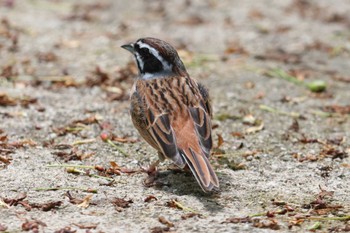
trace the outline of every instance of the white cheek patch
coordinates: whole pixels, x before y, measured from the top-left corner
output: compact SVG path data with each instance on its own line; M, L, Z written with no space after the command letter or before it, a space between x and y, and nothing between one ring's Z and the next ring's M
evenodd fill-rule
M145 48L149 49L150 53L155 57L162 63L163 69L165 71L172 71L172 65L169 64L159 53L156 49L147 44L143 43L140 41L136 43L138 44L140 48Z
M140 69L141 70L143 70L144 66L144 63L140 55L136 52L135 54L137 61L138 65L139 63Z

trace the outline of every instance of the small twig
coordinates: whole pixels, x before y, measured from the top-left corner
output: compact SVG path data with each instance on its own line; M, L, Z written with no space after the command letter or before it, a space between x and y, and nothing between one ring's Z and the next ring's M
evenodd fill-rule
M258 213L250 215L247 216L249 217L259 217L266 216L266 212L264 213Z
M90 174L82 170L76 169L78 168L91 169L95 169L95 167L93 166L78 165L62 164L55 164L51 165L47 165L47 167L63 167L67 168L67 172L74 173L78 173L86 175L92 177L98 178L105 179L109 181L114 181L114 179L109 177L101 176L93 174Z
M69 168L67 167L72 168L78 168L91 169L95 169L95 166L82 165L66 164L52 164L50 165L45 166L48 167L62 167Z
M90 174L82 170L76 169L78 168L68 167L67 170L67 172L73 173L77 173L86 175L90 177L101 178L101 179L105 179L109 181L114 181L114 179L109 177L101 176L94 174Z
M301 116L301 114L294 112L287 112L280 110L277 109L266 105L261 105L258 107L262 110L278 114L290 116L296 118L300 118Z
M318 221L316 222L311 226L308 228L308 230L313 231L314 231L321 228L321 222Z
M337 217L305 217L305 219L313 220L322 221L346 221L350 220L350 215L345 215L347 216Z
M86 192L92 193L96 193L98 192L97 189L86 188L70 187L56 187L52 188L37 188L33 190L36 191L49 191L66 190L80 190Z
M317 110L311 110L310 113L321 117L327 117L325 118L332 117L345 117L345 118L350 116L350 115L344 115L337 113L332 112L328 112Z
M200 214L198 212L190 208L185 206L178 202L174 200L173 201L178 208L185 211L191 212L196 214Z
M327 86L326 82L325 82L322 80L316 80L309 82L307 82L300 80L293 76L289 74L285 71L283 69L275 68L277 69L272 69L265 72L266 75L271 77L280 78L292 83L294 83L294 84L306 87L307 89L313 92L322 92L326 90Z
M97 140L94 138L91 139L79 140L72 143L72 146L85 144L94 142Z
M122 149L114 143L109 139L107 139L106 142L113 147L119 152L125 156L125 157L129 157L129 154L128 154Z

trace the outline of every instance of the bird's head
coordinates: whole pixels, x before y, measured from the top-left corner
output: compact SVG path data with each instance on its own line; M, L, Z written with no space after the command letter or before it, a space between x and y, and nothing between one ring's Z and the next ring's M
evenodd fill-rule
M127 44L122 46L121 47L131 52L135 56L140 75L145 78L151 78L155 77L159 75L180 75L182 76L187 75L187 71L180 58L176 50L168 43L159 39L153 38L140 38L134 43Z

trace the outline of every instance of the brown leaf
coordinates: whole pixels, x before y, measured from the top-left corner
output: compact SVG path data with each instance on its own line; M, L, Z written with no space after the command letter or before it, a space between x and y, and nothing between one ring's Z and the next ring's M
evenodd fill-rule
M97 119L96 115L92 115L92 116L82 119L80 119L72 121L71 125L70 123L71 126L75 125L80 124L88 125L98 123L98 119Z
M241 223L252 223L252 221L253 221L251 217L245 217L241 218L233 217L232 218L228 218L223 222L221 223L236 223L234 224Z
M249 55L249 52L243 47L242 47L238 41L232 41L228 43L224 52L225 55L236 54L245 55Z
M170 227L174 227L174 224L168 220L164 217L163 216L159 216L158 221L159 219L159 222L165 225L170 228Z
M85 200L78 198L76 198L71 195L69 191L68 190L65 194L65 197L66 195L69 199L69 202L76 205L80 204Z
M47 212L45 211L49 211L53 209L57 209L60 205L61 207L62 201L54 201L56 202L51 202L40 204L31 204L29 205L33 208L42 209L40 210Z
M290 229L294 226L300 226L303 222L304 224L305 218L303 218L299 219L295 218L291 220L290 219L288 226L289 230Z
M259 228L266 228L274 230L279 230L280 228L276 219L272 219L270 218L268 219L254 219L254 221L253 226Z
M39 220L34 220L36 219L30 220L30 221L26 219L24 223L22 225L22 230L26 231L39 232L39 228L40 226L42 227L46 227L47 225L43 222Z
M350 105L341 106L339 105L331 105L323 107L323 111L332 113L345 114L350 114Z
M117 211L120 212L122 211L122 208L129 208L131 203L133 203L132 199L126 200L122 198L114 198L114 199L111 203L115 206Z
M185 220L189 218L191 218L197 216L201 216L197 213L190 212L190 213L185 214L181 215L181 219Z
M96 229L98 225L99 224L80 224L74 223L72 224L80 228L81 229Z
M77 83L74 77L67 75L63 75L65 76L57 76L49 77L45 77L45 80L42 81L47 81L52 85L49 87L54 88L52 87L57 88L76 87L79 87L83 84L79 83ZM41 84L40 82L36 85L40 85Z
M220 148L224 142L224 140L221 134L217 134L218 138L217 146L214 148Z
M37 103L37 98L32 98L28 96L24 96L23 98L19 99L19 104L23 107L28 108L29 105Z
M299 132L299 128L300 129L298 121L295 119L294 119L292 124L289 128L289 130L296 132Z
M318 215L327 215L336 211L344 207L340 205L333 205L329 204L326 198L330 198L334 195L334 191L328 191L324 189L320 186L320 193L318 193L316 199L308 204L305 204L301 207L308 209L312 209L312 211L311 212Z
M318 198L323 199L326 197L333 197L334 193L334 191L328 191L324 189L320 186L319 187L321 191L317 196Z
M26 146L28 146L32 147L37 146L37 143L31 139L23 139L23 140L11 142L8 144L9 146L17 148L22 148Z
M303 138L299 139L299 142L306 144L311 143L321 143L321 140L319 139L312 138L308 138L303 134L302 133L302 137Z
M300 162L309 161L313 162L318 160L320 159L316 156L312 154L310 154L302 155L298 153L294 153L296 154L293 154L293 158L297 159Z
M8 139L7 135L0 135L0 142L7 142L8 140Z
M111 140L114 141L122 143L134 143L139 141L138 139L130 138L126 137L128 136L120 137L116 136L112 134L111 136Z
M243 133L239 132L232 132L231 135L240 139L244 139L245 137Z
M7 78L5 79L9 79L15 76L17 76L17 72L15 71L13 66L12 65L9 65L2 67L2 72L1 70L0 76L1 78L1 76Z
M151 195L147 196L144 200L144 202L151 202L153 200L158 200L155 196Z
M55 128L53 128L53 130L57 135L62 136L63 136L69 133L76 134L78 133L86 127L86 125L94 124L99 122L98 116L94 115L92 116L82 119L75 120L70 123L66 126Z
M8 95L4 93L0 93L0 106L13 106L17 105L17 103L16 99L13 98L8 96Z
M11 158L10 158L3 156L0 155L0 162L4 163L5 164L10 164L10 161L13 159ZM0 154L2 152L1 148L0 150Z
M151 231L149 232L154 233L160 233L169 232L170 230L170 228L168 227L154 227L150 229Z
M20 193L18 196L12 199L10 198L4 198L4 202L10 206L17 206L21 200L22 202L26 197L27 199L27 194L25 193Z
M336 158L342 159L346 158L350 155L345 151L343 150L339 150L335 148L330 146L327 146L323 148L323 150L319 153L325 157L331 157L333 159L338 159Z
M85 196L80 204L76 205L79 207L83 208L87 208L90 204L91 200L93 196L93 194L89 194Z
M55 233L75 233L78 231L76 230L70 229L72 228L68 226L66 227L65 227L61 229L54 232Z

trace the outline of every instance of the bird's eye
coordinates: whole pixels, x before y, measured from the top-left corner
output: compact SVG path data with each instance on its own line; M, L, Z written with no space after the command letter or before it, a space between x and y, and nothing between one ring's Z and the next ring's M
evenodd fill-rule
M144 53L149 53L149 49L147 48L141 48L141 52Z
M140 54L144 57L149 57L151 55L148 48L141 48L140 50Z

